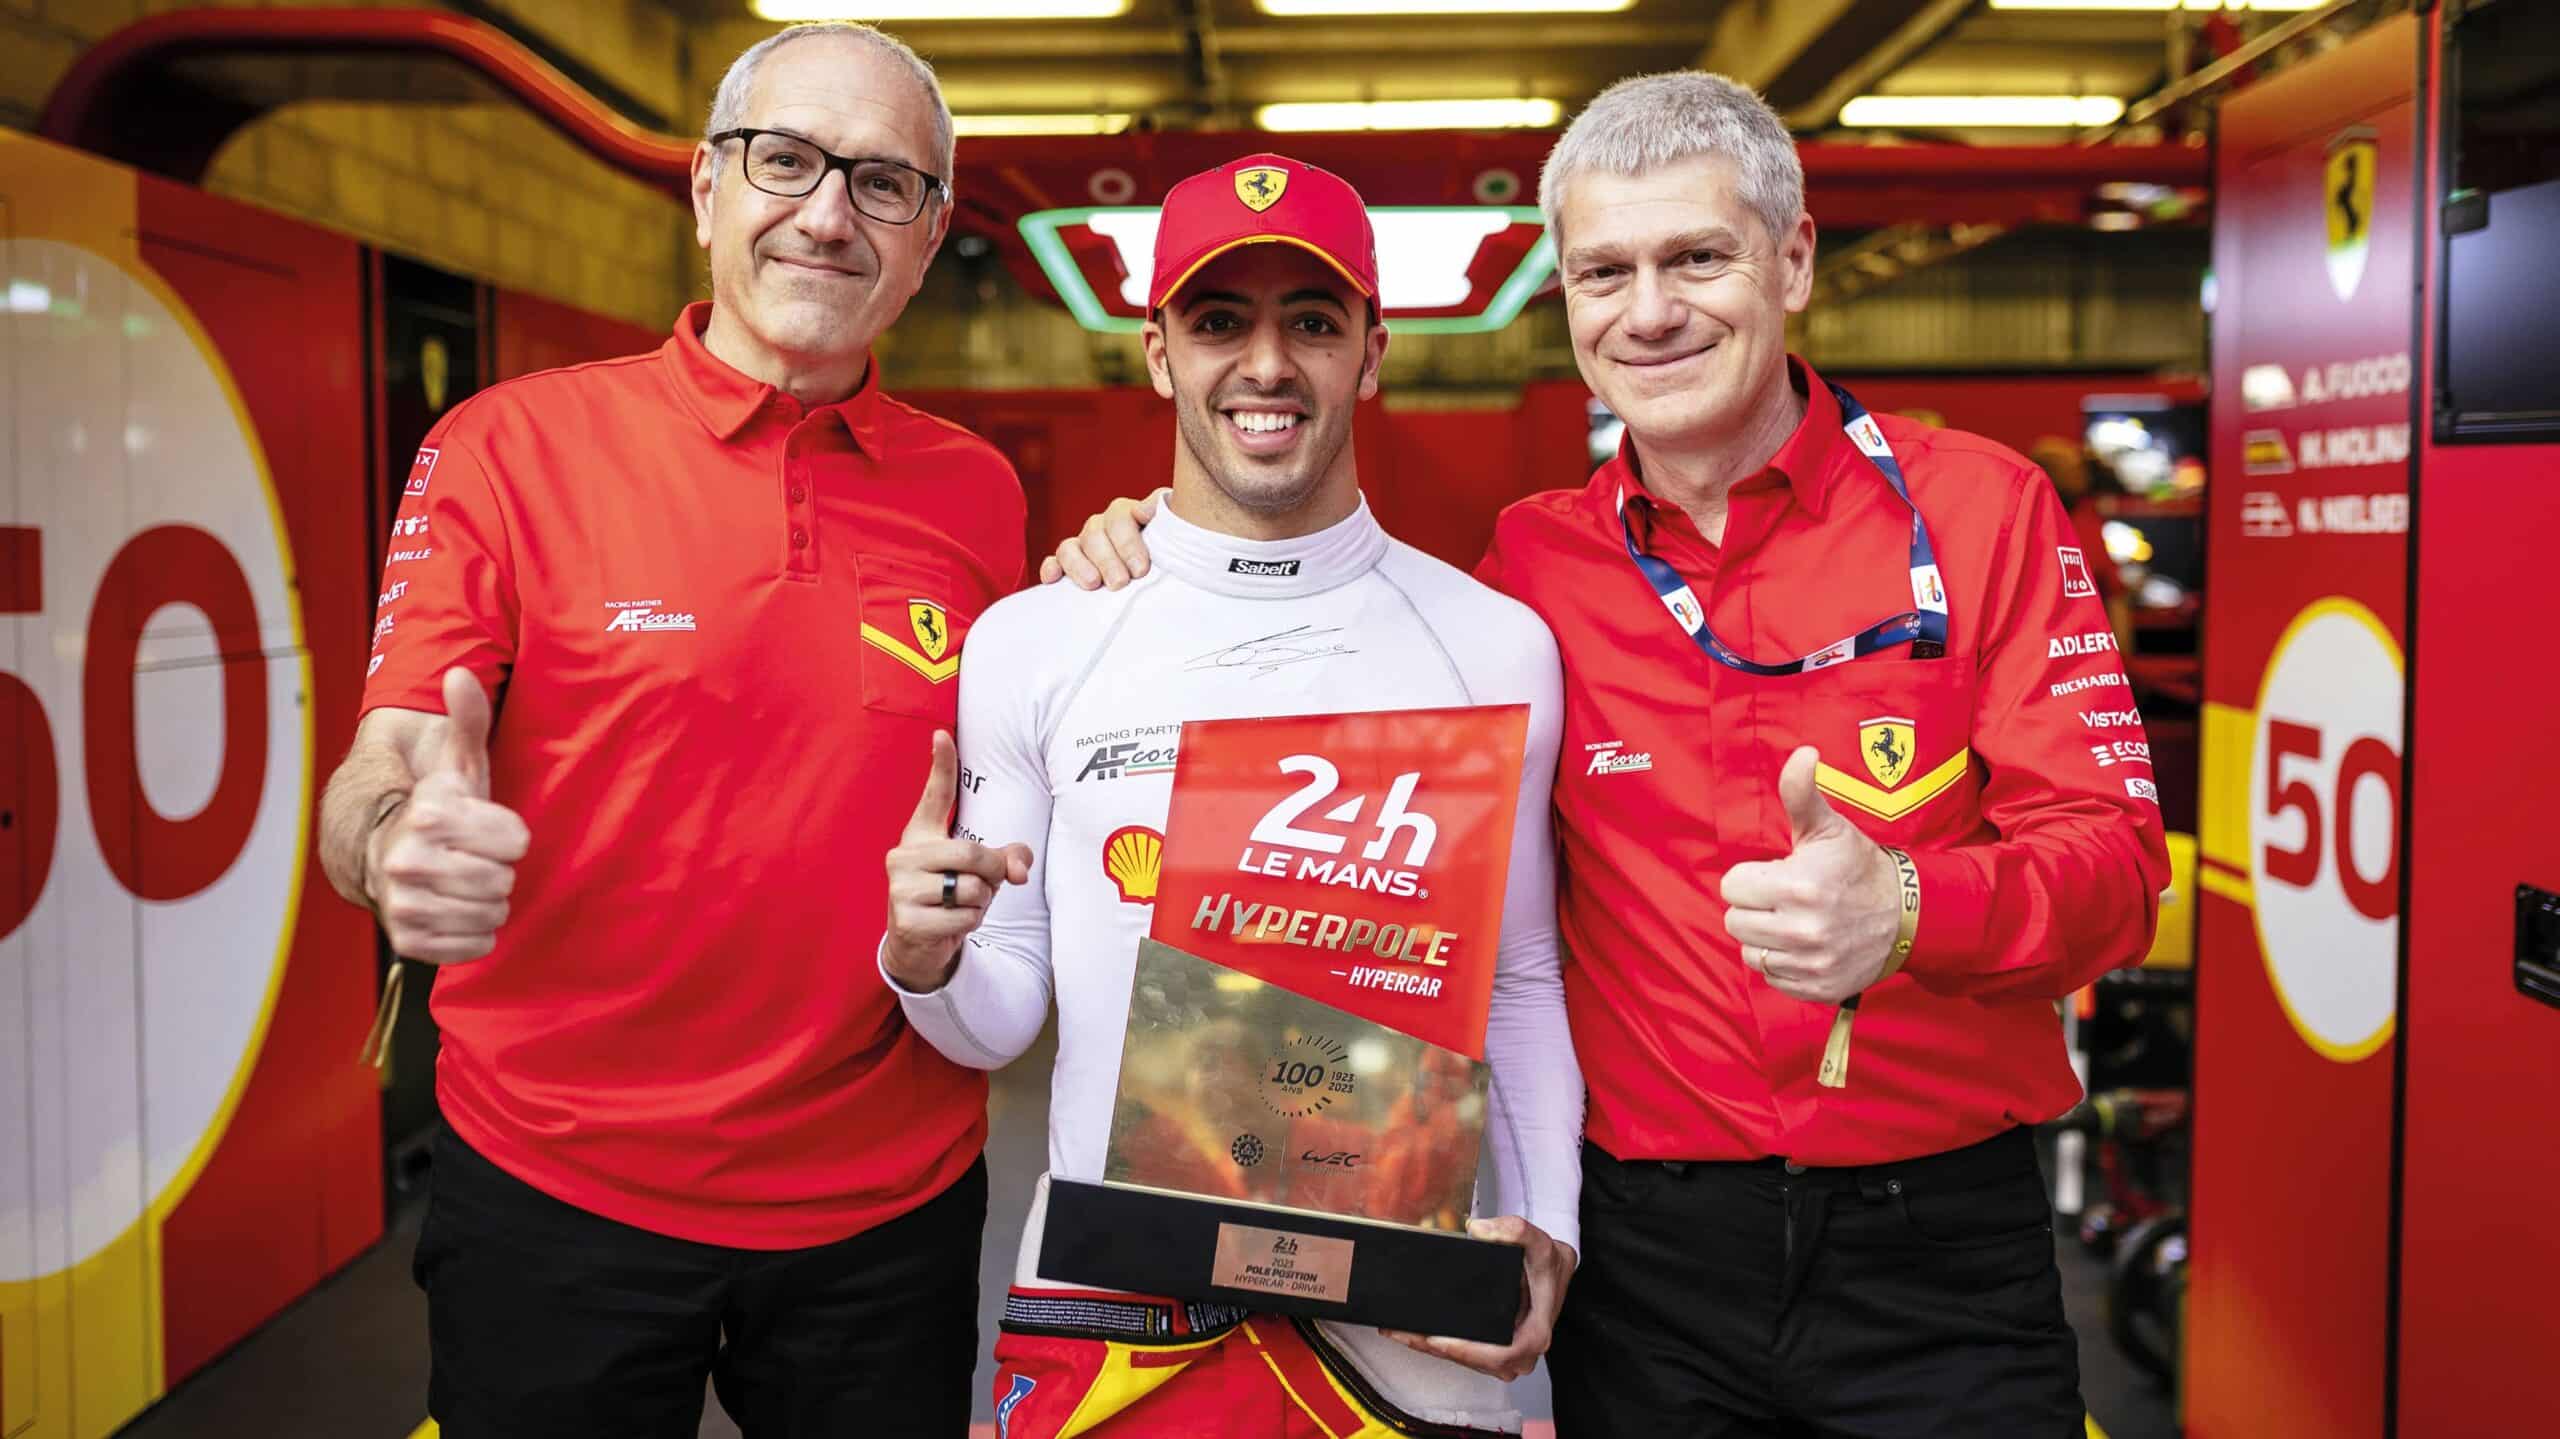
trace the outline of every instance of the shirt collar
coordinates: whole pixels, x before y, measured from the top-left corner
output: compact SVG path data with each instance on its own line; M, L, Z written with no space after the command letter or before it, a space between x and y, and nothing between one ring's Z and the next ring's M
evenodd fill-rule
M774 413L791 426L810 416L831 411L839 416L862 451L877 456L882 420L882 404L876 355L867 355L862 383L853 395L832 404L807 408L775 387L749 377L710 352L704 341L713 303L700 300L685 307L661 351L682 400L705 429L724 443L737 437L758 414Z
M1792 489L1796 502L1816 520L1823 519L1843 471L1866 461L1845 433L1843 411L1827 385L1809 363L1791 354L1788 358L1791 383L1806 397L1806 408L1797 426L1761 472ZM1596 476L1592 494L1614 515L1618 483L1623 479L1632 495L1653 501L1638 466L1632 433L1623 437L1617 454ZM1742 481L1750 486L1760 475Z
M1388 550L1388 538L1373 516L1363 495L1354 513L1330 526L1304 536L1275 541L1254 541L1214 531L1183 519L1167 504L1148 525L1146 535L1152 566L1200 589L1250 599L1286 599L1318 594L1354 580L1376 567Z

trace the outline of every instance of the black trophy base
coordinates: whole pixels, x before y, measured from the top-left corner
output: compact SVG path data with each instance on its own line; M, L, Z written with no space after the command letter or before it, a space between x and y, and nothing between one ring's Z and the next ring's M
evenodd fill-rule
M1511 1339L1522 1296L1522 1251L1513 1245L1453 1233L1350 1220L1307 1211L1051 1178L1037 1272L1046 1279L1188 1299L1215 1300L1253 1309L1502 1344Z

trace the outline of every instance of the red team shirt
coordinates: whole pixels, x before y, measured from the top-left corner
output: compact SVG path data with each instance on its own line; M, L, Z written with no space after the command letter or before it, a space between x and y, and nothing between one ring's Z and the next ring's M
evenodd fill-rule
M467 664L498 697L491 798L523 815L533 839L492 955L440 971L432 1007L443 1036L437 1090L445 1119L469 1145L540 1190L601 1216L690 1240L771 1250L832 1242L905 1212L959 1179L983 1147L985 1076L947 1061L906 1026L872 959L886 919L879 857L895 843L924 781L932 729L953 725L961 644L974 616L1022 577L1024 498L1010 465L981 439L881 395L875 366L853 398L812 409L728 367L701 344L709 305L693 305L657 352L524 377L482 392L443 417L415 462L391 540L364 705L442 712L440 675Z
M2060 1114L2080 1097L2052 1001L2146 952L2168 866L2145 737L2084 555L2046 476L2021 456L1979 437L1877 416L1928 526L1950 600L1949 652L1929 661L1898 648L1807 674L1759 677L1713 662L1673 620L1627 556L1614 504L1621 479L1642 495L1629 447L1580 490L1540 493L1505 510L1479 577L1531 605L1552 627L1564 659L1566 710L1556 794L1567 1013L1589 1087L1588 1137L1620 1159L1735 1160L1777 1155L1811 1165L1862 1165L1945 1151ZM1811 368L1795 361L1806 417L1766 470L1733 488L1724 543L1711 545L1678 507L1652 504L1650 549L1689 580L1718 636L1750 659L1783 663L1910 608L1909 511L1842 431L1841 409ZM1868 835L1914 854L1923 890L1913 954L1861 1001L1847 1088L1814 1084L1832 1010L1785 997L1747 969L1723 925L1722 878L1735 863L1784 857L1792 838L1776 782L1797 744L1818 746L1829 800Z

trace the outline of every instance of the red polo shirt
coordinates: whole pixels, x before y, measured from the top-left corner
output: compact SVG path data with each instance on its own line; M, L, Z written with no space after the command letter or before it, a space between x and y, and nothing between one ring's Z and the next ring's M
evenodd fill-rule
M2071 526L2040 469L1981 437L1879 416L1934 542L1952 614L1948 653L1923 661L1898 648L1806 674L1761 678L1713 662L1669 616L1626 554L1615 506L1620 481L1643 494L1629 447L1578 491L1543 492L1506 509L1479 575L1537 609L1555 632L1565 662L1566 726L1556 794L1568 1012L1589 1088L1588 1135L1619 1158L1746 1159L1779 1154L1811 1165L1869 1164L1942 1151L2059 1114L2079 1097L2053 1001L2146 952L2168 867L2144 734ZM1843 432L1840 408L1808 366L1795 364L1808 412L1766 471L1735 485L1722 544L1710 544L1676 506L1650 504L1651 549L1689 580L1717 634L1749 658L1782 663L1912 607L1909 511ZM1776 781L1797 745L1818 746L1826 795L1863 832L1914 854L1923 883L1919 936L1906 966L1862 1000L1847 1088L1827 1091L1814 1082L1832 1011L1783 996L1745 967L1723 923L1720 881L1733 864L1784 856L1792 842Z
M693 305L657 352L528 376L483 391L444 416L416 460L392 535L365 704L441 712L440 675L464 663L501 696L492 745L493 799L522 815L533 837L492 955L441 970L434 990L440 1107L459 1137L520 1178L591 1213L685 1239L768 1250L831 1242L905 1212L959 1178L983 1147L984 1075L948 1062L906 1027L871 958L885 919L881 864L921 791L933 728L953 726L960 645L975 615L1021 580L1025 498L1007 461L979 438L883 396L874 367L857 395L813 409L728 367L701 344L710 306Z

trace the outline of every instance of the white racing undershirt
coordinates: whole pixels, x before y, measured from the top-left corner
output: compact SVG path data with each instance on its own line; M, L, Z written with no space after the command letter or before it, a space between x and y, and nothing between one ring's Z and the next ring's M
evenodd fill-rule
M1288 541L1252 542L1198 528L1165 509L1146 531L1153 566L1146 577L1114 594L1049 584L993 605L970 631L960 680L959 741L963 780L955 829L988 845L1027 842L1036 856L1028 885L1003 887L944 988L914 995L891 981L914 1028L954 1062L991 1070L1016 1059L1038 1036L1054 996L1060 1020L1048 1129L1051 1173L1092 1182L1102 1178L1137 946L1153 920L1152 904L1126 901L1103 863L1108 837L1126 825L1164 829L1183 720L1525 703L1531 712L1485 1040L1491 1080L1477 1213L1518 1213L1561 1242L1578 1247L1579 1145L1584 1093L1564 1014L1556 924L1550 798L1561 728L1560 667L1552 634L1528 608L1384 534L1366 506L1324 531ZM1375 1375L1426 1409L1447 1409L1390 1375ZM1039 1244L1036 1223L1025 1232L1025 1275ZM1424 1366L1455 1367L1398 1349Z

